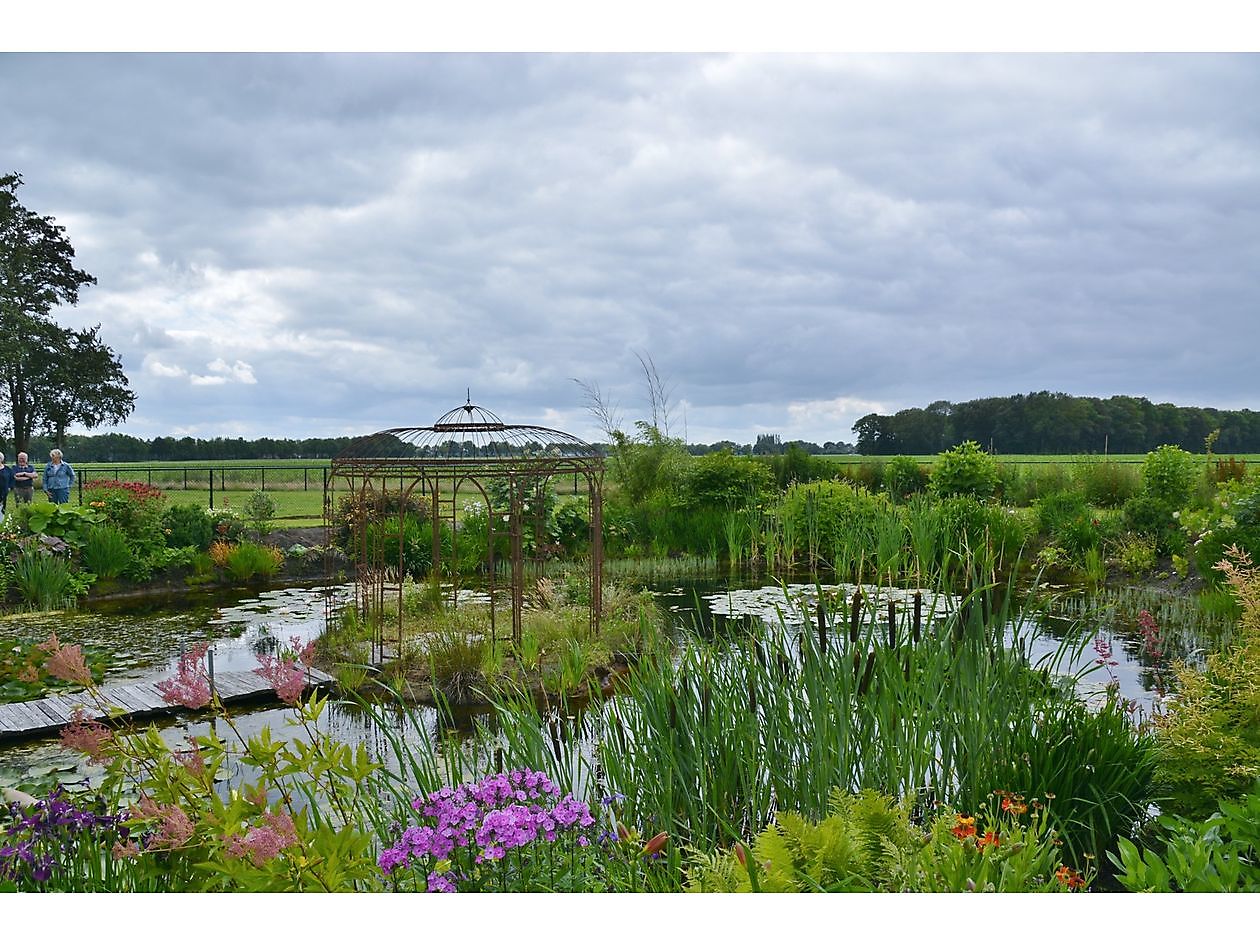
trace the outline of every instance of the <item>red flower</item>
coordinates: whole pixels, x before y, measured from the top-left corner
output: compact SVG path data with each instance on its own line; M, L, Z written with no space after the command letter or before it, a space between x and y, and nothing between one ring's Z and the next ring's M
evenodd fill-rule
M965 817L959 813L956 818L956 825L951 829L951 833L962 842L976 835L975 821L975 817Z
M989 846L996 847L1001 843L998 835L995 831L989 830L981 836L977 838L977 847L982 850Z
M1070 890L1078 889L1084 887L1086 881L1078 872L1063 864L1055 873L1055 877Z

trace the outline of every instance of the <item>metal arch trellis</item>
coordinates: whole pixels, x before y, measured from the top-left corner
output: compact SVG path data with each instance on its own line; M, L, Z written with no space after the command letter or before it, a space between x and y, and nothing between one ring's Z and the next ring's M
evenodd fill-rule
M442 525L450 524L452 558L456 555L460 488L466 484L487 504L486 548L482 565L489 604L492 647L500 641L498 606L504 590L511 592L511 642L520 644L527 574L537 569L542 559L526 556L525 520L532 515L535 553L541 545L546 505L541 500L552 478L571 476L586 483L589 526L590 631L597 635L600 628L603 572L602 517L603 457L597 448L565 432L539 426L508 424L469 400L463 405L447 412L430 426L393 428L357 439L331 462L325 511L326 544L331 542L331 530L338 524L349 526L349 549L355 565L355 605L361 615L384 614L387 598L396 596L396 637L399 654L403 650L404 536L409 510L425 506L432 528L430 569L448 606L458 607L460 596L457 566L449 569L453 579L448 592L440 582L443 564ZM391 518L398 514L398 561L385 561L385 541L369 541L369 524ZM508 538L507 587L501 581L494 545L500 537ZM353 497L347 523L335 523L339 492ZM495 508L492 485L497 482L506 487L508 508ZM374 643L384 652L385 628L382 620Z

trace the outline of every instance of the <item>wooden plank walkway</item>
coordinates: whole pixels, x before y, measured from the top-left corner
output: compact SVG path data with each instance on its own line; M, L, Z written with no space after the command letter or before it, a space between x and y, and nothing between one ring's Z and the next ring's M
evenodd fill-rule
M22 703L0 704L0 742L44 736L55 732L70 722L76 710L81 708L89 718L101 720L111 719L118 722L158 715L169 715L189 711L183 707L168 705L156 688L156 684L151 682L108 686L100 689L100 700L115 708L114 712L103 711L87 693L61 694ZM215 688L224 704L276 698L273 687L254 671L228 671L215 674ZM321 688L332 684L334 678L320 670L308 669L306 673L308 687Z

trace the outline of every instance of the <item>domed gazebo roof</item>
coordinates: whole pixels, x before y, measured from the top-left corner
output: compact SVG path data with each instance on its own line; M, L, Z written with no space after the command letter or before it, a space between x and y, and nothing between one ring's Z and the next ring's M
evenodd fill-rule
M489 468L504 466L533 471L540 467L550 467L560 472L601 467L603 456L597 447L565 432L537 425L507 424L493 413L469 401L445 413L429 426L393 428L355 439L332 462L334 473L340 468L358 473L402 467L413 468L420 466Z

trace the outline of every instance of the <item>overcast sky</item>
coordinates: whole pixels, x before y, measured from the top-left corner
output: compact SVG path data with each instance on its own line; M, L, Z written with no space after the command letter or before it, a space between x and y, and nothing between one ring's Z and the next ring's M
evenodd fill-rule
M136 414L120 429L135 435L335 436L430 422L466 395L510 421L541 423L596 437L574 377L601 385L631 422L647 410L638 353L652 358L674 391L674 431L697 443L778 431L785 439L852 440L851 423L866 412L1044 389L1099 396L1126 393L1183 404L1260 408L1260 57L1253 55L866 56L500 55L88 55L0 54L0 172L21 171L23 204L64 224L82 265L100 281L56 317L65 325L100 324L138 393Z

